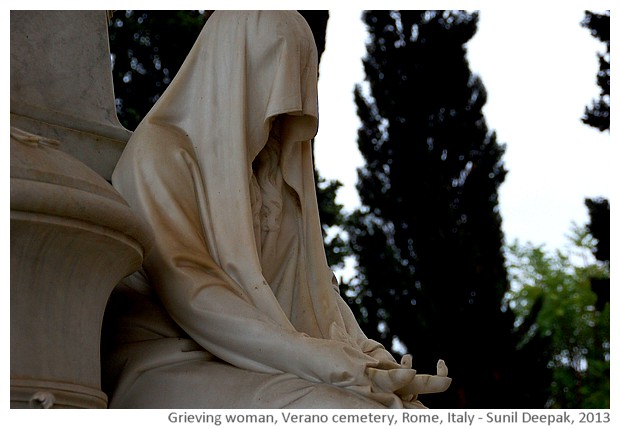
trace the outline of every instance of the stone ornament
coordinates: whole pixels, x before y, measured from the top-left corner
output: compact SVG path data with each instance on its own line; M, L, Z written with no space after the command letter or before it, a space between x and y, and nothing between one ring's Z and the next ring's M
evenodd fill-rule
M381 344L366 337L338 292L338 285L326 262L315 192L311 142L318 128L317 83L317 52L309 26L298 13L281 11L215 11L207 23L175 79L133 134L113 173L111 183L152 230L155 242L140 271L124 280L114 291L107 310L104 364L112 408L422 408L417 394L445 391L450 383L444 362L439 362L437 375L417 375L409 355L399 364Z
M35 393L32 397L29 402L30 407L35 409L39 408L46 409L52 408L56 402L56 399L53 393L46 391L40 391Z

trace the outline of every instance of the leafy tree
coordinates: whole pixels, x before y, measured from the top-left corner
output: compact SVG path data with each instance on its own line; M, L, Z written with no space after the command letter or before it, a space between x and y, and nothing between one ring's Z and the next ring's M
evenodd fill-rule
M587 107L584 118L582 119L584 123L602 131L609 130L610 126L610 11L608 10L601 14L586 11L582 25L590 30L592 35L605 44L606 48L606 52L599 55L599 71L597 75L597 82L601 92L598 100L594 100L591 107Z
M552 370L552 381L546 406L556 408L609 408L610 345L609 301L600 310L595 306L597 298L591 287L591 278L609 278L609 265L595 260L592 255L597 242L586 229L574 227L571 238L572 248L567 251L546 252L542 247L529 244L522 246L516 241L509 248L512 283L512 290L507 293L507 301L517 316L517 326L532 315L535 320L524 337L523 344L543 338L549 346L548 365Z
M111 17L109 29L111 54L113 61L113 77L116 99L117 113L124 126L131 130L135 128L161 95L178 71L212 11L136 11L130 10L117 12ZM336 192L341 183L335 181L327 181L316 174L317 194L325 239L328 262L333 266L341 265L346 254L346 247L340 234L327 234L331 229L343 221L341 213L343 207L335 202ZM306 19L313 32L320 57L325 47L325 39L326 27L329 16L328 11L299 11Z
M437 359L445 358L453 378L453 386L444 394L425 397L424 402L433 407L473 407L490 408L543 407L546 370L539 351L533 349L533 342L517 353L517 337L513 331L514 315L501 302L509 284L502 250L503 238L498 203L498 189L506 174L501 158L504 150L486 124L482 111L486 98L486 92L479 78L471 73L466 57L466 45L476 32L478 15L459 11L373 11L363 14L370 35L364 65L369 92L357 87L355 97L362 125L358 135L358 146L367 163L359 172L358 188L363 207L353 214L347 226L351 248L357 259L359 273L350 283L345 295L357 312L365 331L396 352L406 350L413 355L414 367L422 372L434 372Z

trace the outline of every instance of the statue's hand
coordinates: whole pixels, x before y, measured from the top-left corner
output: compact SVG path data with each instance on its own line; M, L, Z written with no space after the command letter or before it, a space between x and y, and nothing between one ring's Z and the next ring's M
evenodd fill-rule
M412 384L416 376L416 371L412 369L401 368L391 369L367 368L367 373L371 381L372 385L371 387L373 392L394 393Z
M451 378L447 377L448 373L448 369L443 360L439 360L437 364L437 375L430 375L424 374L416 375L411 383L395 392L400 396L415 399L418 394L437 393L447 390L451 383Z
M402 366L400 367L411 369L412 367L412 357L410 354L406 354L402 356L400 365Z
M392 355L384 347L378 347L367 353L370 356L378 361L377 369L382 369L386 370L403 368L403 366L398 364ZM411 366L410 366L405 369L411 369Z

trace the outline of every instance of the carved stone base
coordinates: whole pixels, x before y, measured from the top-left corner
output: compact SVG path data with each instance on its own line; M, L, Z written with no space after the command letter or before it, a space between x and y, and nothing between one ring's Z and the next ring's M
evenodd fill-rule
M12 128L11 139L11 237L11 405L17 407L34 406L106 408L107 396L101 391L100 356L101 326L105 307L112 289L122 278L138 269L141 265L149 235L148 230L133 213L125 202L105 180L76 159L57 149L55 143Z

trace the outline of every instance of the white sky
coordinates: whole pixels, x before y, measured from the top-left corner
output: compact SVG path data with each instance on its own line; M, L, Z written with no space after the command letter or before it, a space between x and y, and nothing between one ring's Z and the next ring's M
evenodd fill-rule
M507 144L504 161L509 173L500 190L500 206L507 243L517 239L545 245L550 249L565 247L571 222L582 225L589 221L583 199L588 197L604 196L611 199L611 161L615 151L609 133L603 133L580 122L585 107L600 93L595 81L598 68L597 52L605 48L580 25L584 15L584 7L541 9L505 8L481 9L478 30L468 47L471 70L480 75L488 93L488 101L484 111L489 128L497 132L499 142ZM356 168L365 162L357 150L356 138L359 125L353 100L353 87L364 80L361 58L365 53L366 31L359 12L347 8L330 11L326 39L326 49L321 60L319 86L320 125L315 144L316 166L323 177L340 180L344 185L337 198L349 212L359 205L359 198L355 189L357 178Z

